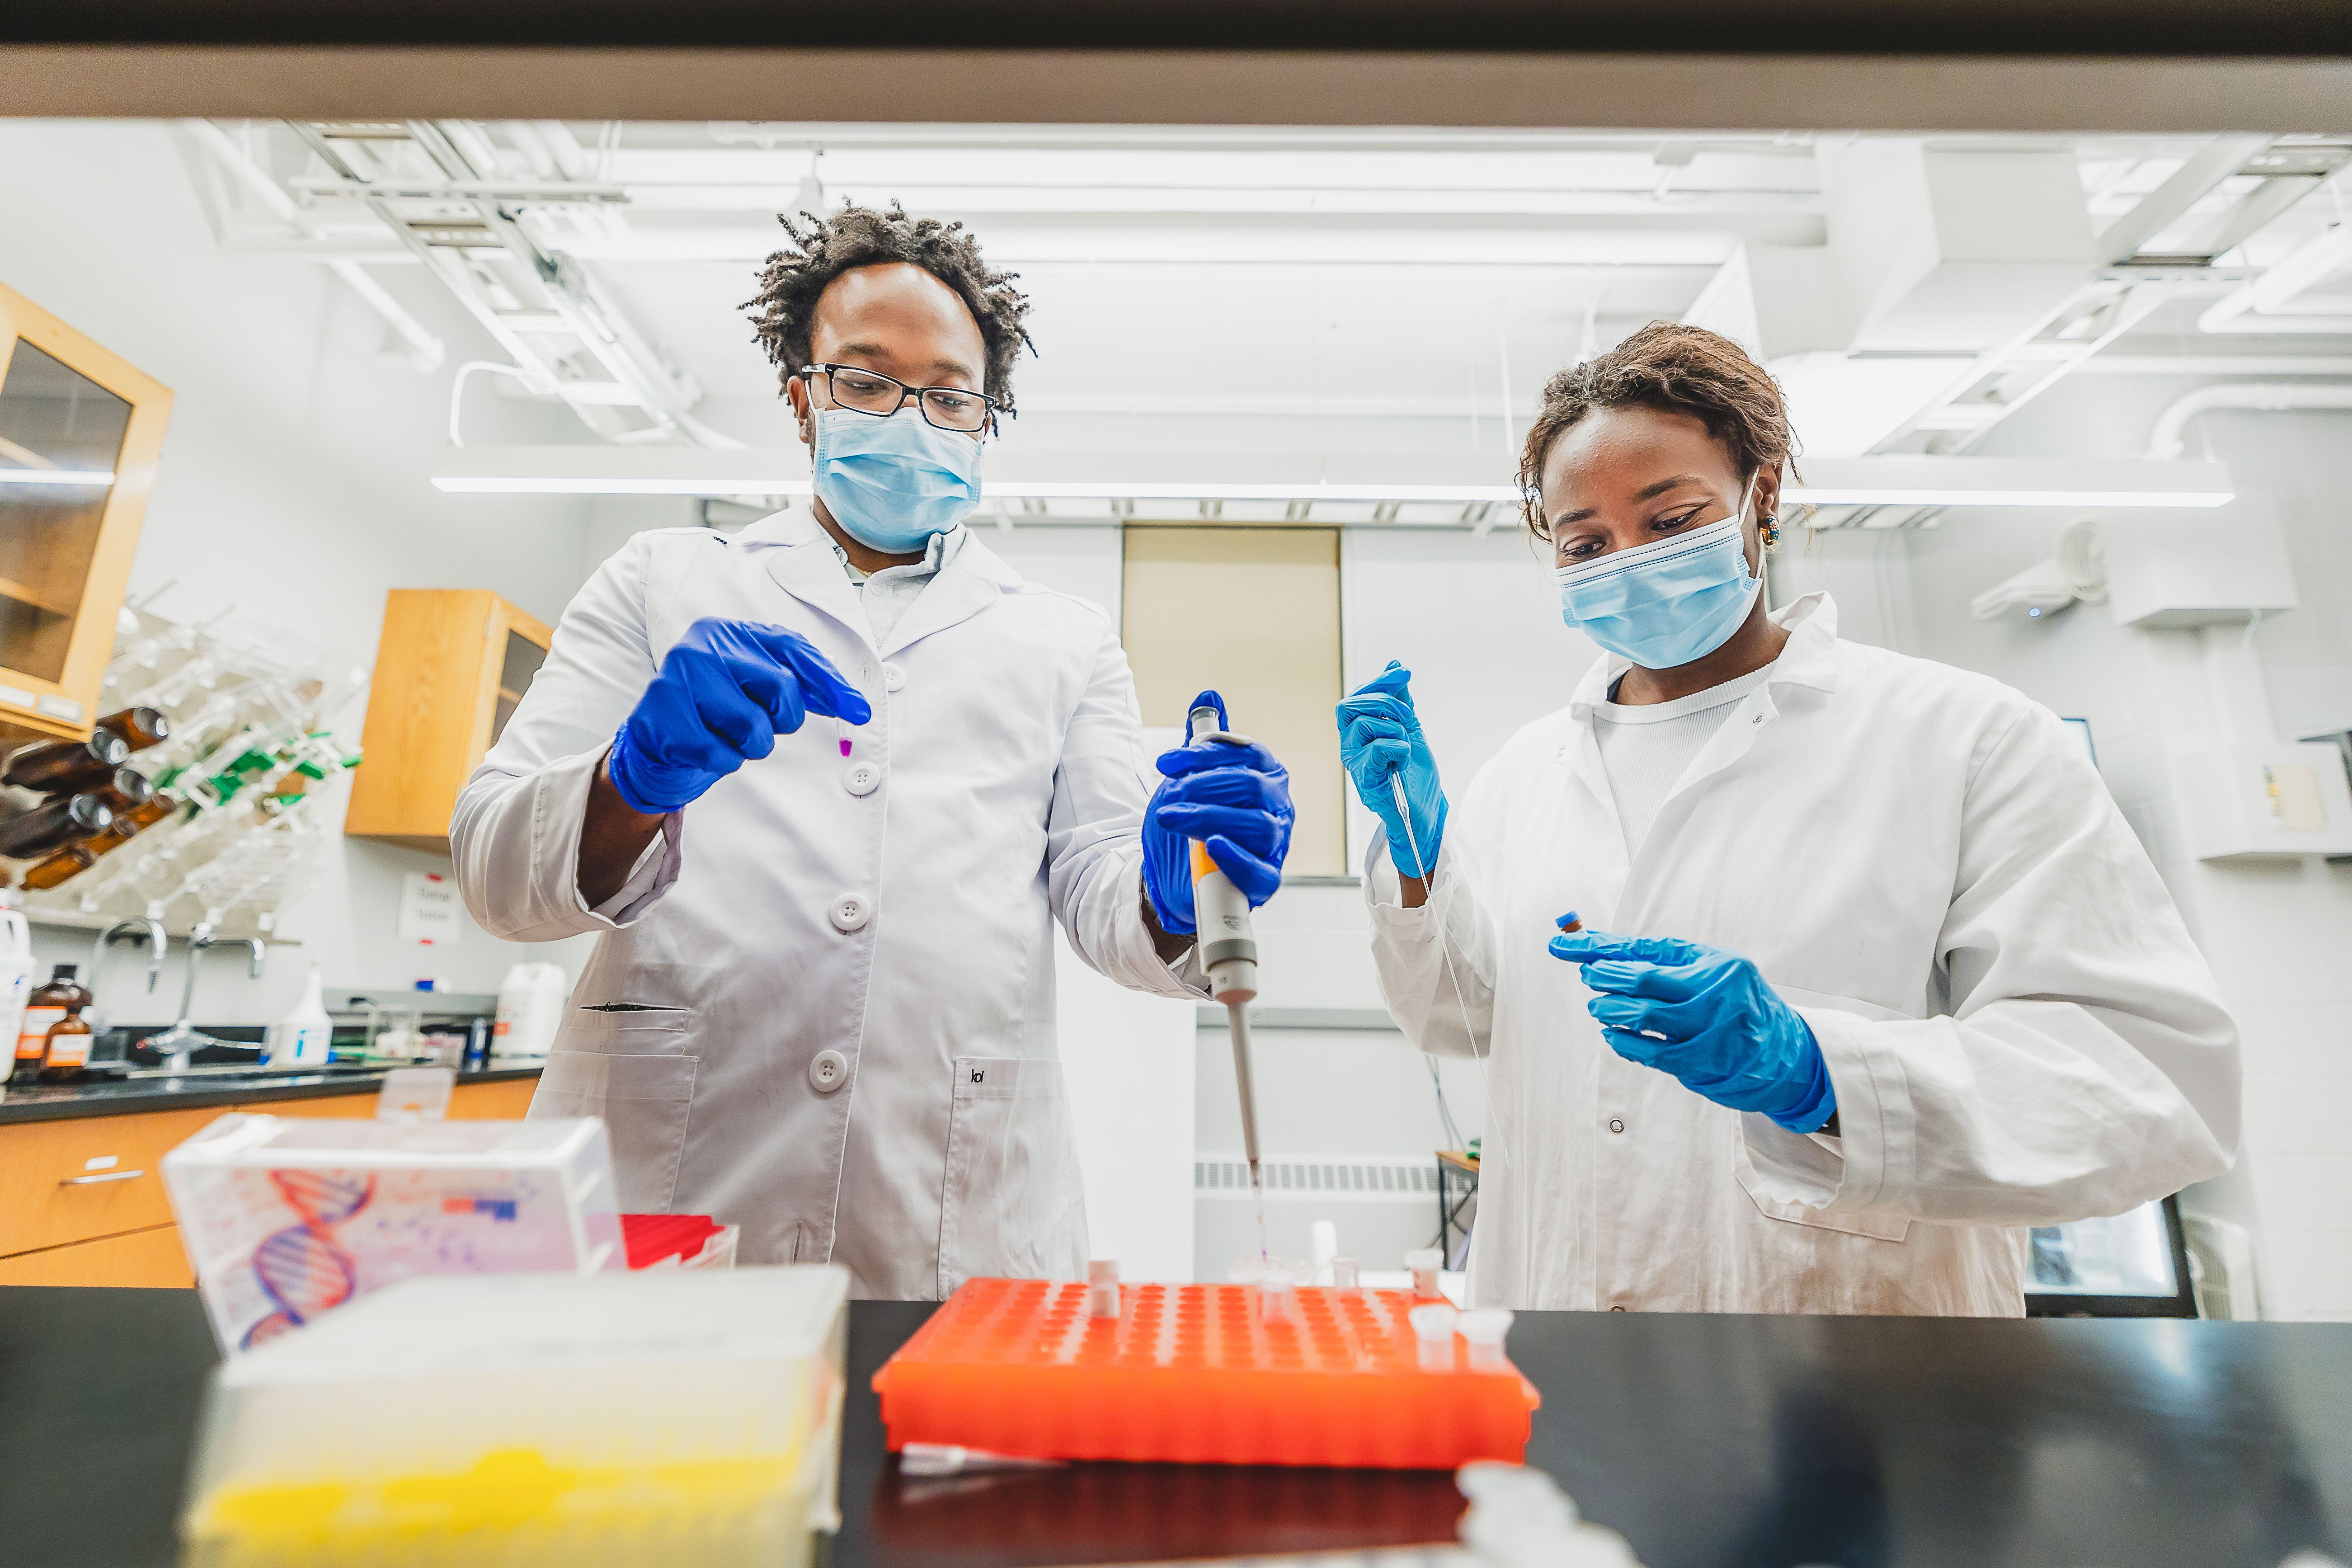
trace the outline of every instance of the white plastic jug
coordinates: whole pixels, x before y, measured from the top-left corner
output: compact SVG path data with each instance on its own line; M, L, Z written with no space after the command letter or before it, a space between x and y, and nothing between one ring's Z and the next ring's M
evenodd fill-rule
M534 1058L546 1057L562 1025L570 988L563 968L551 962L519 963L509 970L499 989L490 1051L493 1058Z
M19 1032L35 965L27 922L21 911L0 905L0 1035L13 1050ZM5 1073L0 1071L0 1082L5 1082Z

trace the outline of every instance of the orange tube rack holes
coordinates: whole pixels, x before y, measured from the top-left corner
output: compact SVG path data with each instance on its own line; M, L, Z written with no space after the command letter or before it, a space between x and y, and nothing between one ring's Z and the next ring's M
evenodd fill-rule
M1405 1314L1417 1303L1408 1292L1297 1287L1286 1315L1269 1321L1256 1286L1121 1285L1118 1318L1089 1318L1083 1284L975 1278L961 1287L874 1376L890 1449L928 1442L1041 1458L1451 1469L1474 1458L1521 1463L1539 1394L1507 1361L1473 1367L1469 1344L1454 1340L1451 1367L1425 1367Z

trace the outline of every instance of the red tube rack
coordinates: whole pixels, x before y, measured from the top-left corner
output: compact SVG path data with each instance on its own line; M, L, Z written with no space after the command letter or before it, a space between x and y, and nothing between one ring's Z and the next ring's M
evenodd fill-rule
M1448 1365L1425 1367L1405 1313L1418 1303L1406 1292L1297 1287L1285 1314L1270 1321L1256 1286L1122 1286L1118 1319L1088 1317L1084 1284L979 1279L965 1283L874 1376L890 1449L929 1442L1042 1458L1452 1468L1475 1458L1521 1462L1539 1394L1507 1360L1473 1367L1469 1345L1454 1339Z

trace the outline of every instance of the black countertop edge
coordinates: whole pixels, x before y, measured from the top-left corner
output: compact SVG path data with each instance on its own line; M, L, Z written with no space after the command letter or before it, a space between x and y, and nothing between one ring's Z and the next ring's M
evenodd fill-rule
M374 1093L391 1068L355 1072L289 1074L277 1078L223 1079L215 1077L163 1078L79 1085L12 1087L0 1105L0 1126L15 1123L107 1116ZM457 1086L538 1077L545 1062L537 1060L528 1065L460 1071Z

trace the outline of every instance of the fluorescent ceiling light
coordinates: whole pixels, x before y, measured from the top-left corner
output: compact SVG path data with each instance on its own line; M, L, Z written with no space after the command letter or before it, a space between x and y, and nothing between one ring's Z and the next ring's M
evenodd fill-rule
M1095 481L987 481L984 494L991 500L1091 499L1139 500L1389 501L1438 503L1517 503L1517 487L1498 485L1257 484ZM2183 509L2221 507L2235 498L2231 490L1976 489L1904 487L1829 487L1793 485L1784 488L1783 500L1822 506L1913 506ZM449 493L696 496L760 495L802 499L814 493L810 479L776 477L635 478L548 475L541 476L442 476L433 479L436 488Z
M807 478L764 477L755 474L718 477L646 477L548 474L534 476L473 475L435 476L431 483L444 492L488 494L621 495L718 497L741 495L806 497L814 492Z
M990 501L1226 502L1387 503L1471 507L1519 502L1516 485L1492 482L1497 460L1414 456L1234 453L1184 456L1097 452L1055 456L1022 454L985 481ZM2222 464L2134 460L2019 459L1891 455L1809 462L1806 480L1783 489L1784 500L1825 507L2203 509L2223 506L2235 497L2230 472ZM804 498L813 493L804 461L798 452L584 446L577 447L468 448L450 453L431 482L444 493ZM1323 480L1308 478L1325 467L1352 469L1359 478Z
M116 477L111 471L56 468L0 468L0 483L59 487L86 486L104 487L111 484Z
M2235 498L2231 490L1981 489L1951 488L1860 487L1826 487L1793 485L1783 488L1783 500L1822 506L2012 507L2132 509L2200 509L2224 506Z

